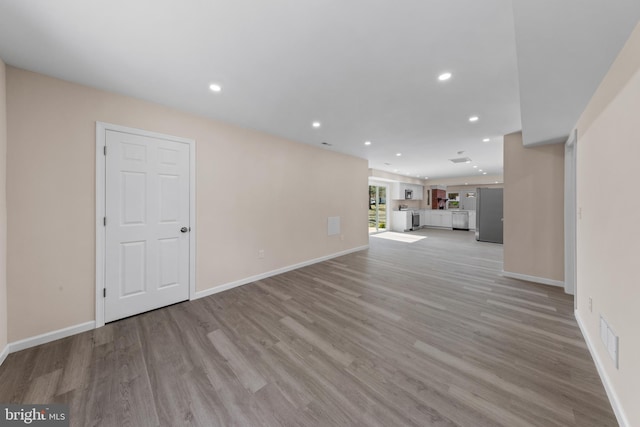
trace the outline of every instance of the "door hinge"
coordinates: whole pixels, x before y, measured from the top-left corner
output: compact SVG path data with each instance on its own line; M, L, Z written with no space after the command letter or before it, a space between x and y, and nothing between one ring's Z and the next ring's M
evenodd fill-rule
M107 221L106 217L107 216L103 217L103 225L105 226L107 225Z
M107 147L106 145L102 148L104 148L103 151L103 152L106 157L107 153Z
M106 298L106 288L103 288L103 297Z

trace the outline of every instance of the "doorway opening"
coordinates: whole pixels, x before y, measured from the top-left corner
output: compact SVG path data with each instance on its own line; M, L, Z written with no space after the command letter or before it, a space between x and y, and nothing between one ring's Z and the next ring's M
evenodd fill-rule
M371 234L387 231L388 218L387 217L387 186L369 185L369 208L368 212L369 232Z

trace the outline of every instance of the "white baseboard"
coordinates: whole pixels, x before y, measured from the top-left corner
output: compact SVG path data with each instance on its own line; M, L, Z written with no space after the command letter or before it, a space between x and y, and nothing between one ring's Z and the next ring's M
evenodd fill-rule
M10 343L7 345L8 353L12 353L35 346L53 341L90 330L95 329L95 321L91 321L75 325L49 332Z
M585 327L577 310L575 312L575 317L587 345L600 377L620 427L629 427L631 426L621 405L617 395L612 386L609 378L604 368L604 366L590 339Z
M8 355L9 353L9 345L6 345L0 354L0 365L2 365L2 364Z
M533 276L505 271L503 269L502 274L505 278L506 277L538 283L553 286L560 287L564 288L565 284L563 281L560 281L541 277Z
M370 245L365 245L343 251L318 258L313 259L299 263L256 275L235 281L216 286L212 288L196 292L194 297L190 299L193 300L198 299L240 286L260 280L300 268L314 264L359 251L368 249Z

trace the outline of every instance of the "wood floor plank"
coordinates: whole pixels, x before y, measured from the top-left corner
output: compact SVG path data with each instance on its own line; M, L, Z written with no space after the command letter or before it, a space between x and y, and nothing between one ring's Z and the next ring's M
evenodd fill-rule
M55 391L59 383L62 372L61 368L56 370L48 373L36 378L32 381L23 398L25 401L36 404L46 404L52 401L55 395Z
M227 337L222 330L218 329L207 335L217 350L227 361L238 377L241 383L249 390L255 393L267 384L266 380L256 371L245 357Z
M500 406L486 400L479 396L469 392L466 390L456 386L451 386L449 390L450 394L469 406L475 409L483 412L497 423L503 425L518 427L535 427L535 425L528 422L522 418Z
M344 294L350 295L357 298L361 296L361 294L353 291L349 289L320 278L316 277L313 277L313 280L318 283L320 283L333 289L339 291Z
M339 350L332 344L299 323L290 317L286 316L280 321L303 339L343 365L348 366L353 360L352 356Z
M616 420L573 314L573 299L558 288L502 277L503 246L475 241L473 233L427 229L405 235L426 238L406 242L372 238L369 249L271 277L198 300L185 302L108 324L101 328L9 355L0 368L0 401L11 403L69 403L72 426L388 426L493 427L497 426L584 427L617 426Z
M513 394L526 399L541 408L548 408L570 425L574 424L575 420L572 409L559 404L543 395L538 394L523 386L506 381L497 373L484 370L459 358L427 344L418 339L413 346L433 358L448 365L453 368L466 374L484 381L489 385L497 387L510 394Z
M90 356L92 351L92 341L90 335L86 334L80 334L71 338L72 342L67 360L65 365L63 374L56 394L62 394L80 388L87 383L87 377L89 373L89 364L91 360Z

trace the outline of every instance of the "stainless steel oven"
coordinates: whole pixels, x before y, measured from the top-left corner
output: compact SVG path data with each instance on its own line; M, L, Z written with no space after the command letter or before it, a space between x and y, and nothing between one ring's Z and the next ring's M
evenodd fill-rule
M412 211L412 230L416 230L420 228L420 216L418 211Z

